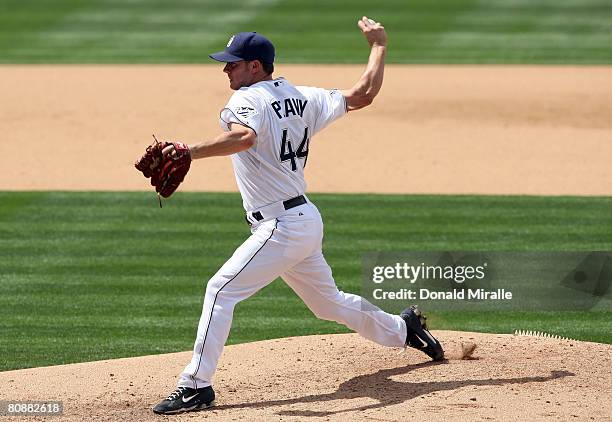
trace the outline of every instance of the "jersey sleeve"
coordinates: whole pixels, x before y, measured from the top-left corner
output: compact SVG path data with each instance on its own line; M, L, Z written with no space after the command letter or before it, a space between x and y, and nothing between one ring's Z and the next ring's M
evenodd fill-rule
M264 115L262 111L258 109L258 105L256 100L248 97L243 91L238 91L232 95L232 96L225 107L220 111L220 125L224 131L230 131L230 123L237 123L250 128L254 130L256 134L260 133L260 129L262 125L262 121Z
M347 113L347 106L345 98L339 90L335 89L326 89L310 87L300 87L303 92L317 105L317 112L315 116L315 122L313 135L326 127L331 123L343 116Z

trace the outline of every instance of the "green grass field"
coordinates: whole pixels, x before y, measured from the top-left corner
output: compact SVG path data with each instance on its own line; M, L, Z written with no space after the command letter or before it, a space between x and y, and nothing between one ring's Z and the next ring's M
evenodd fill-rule
M0 370L185 350L192 348L206 281L249 234L237 194L178 193L160 210L153 193L0 192ZM447 250L482 251L573 251L612 250L612 198L370 195L311 195L323 214L327 228L324 250L341 290L359 293L361 278L361 254L366 251L443 251ZM429 318L434 328L510 333L517 328L540 330L586 340L612 343L612 311L573 312L435 313ZM334 323L317 320L280 279L237 307L230 343L306 334L347 332L344 328Z
M0 192L0 370L186 350L192 348L206 281L248 235L237 194L179 193L160 210L152 193ZM0 64L29 63L209 63L208 53L222 49L231 33L252 29L271 37L277 48L278 63L365 63L367 56L366 44L356 27L356 20L364 13L384 23L390 38L389 63L449 63L612 64L612 2L605 0L393 0L372 3L361 0L347 2L256 0L128 0L0 0ZM341 290L359 293L361 280L361 253L368 251L575 251L612 250L612 198L455 196L311 195L325 216L326 228L325 252ZM440 312L429 315L433 328L509 333L516 329L539 330L585 340L612 343L612 312L605 308L599 311L454 313ZM278 280L238 307L229 343L306 334L347 332L339 324L317 320L285 284Z
M384 23L390 36L389 63L547 63L612 64L612 3L606 0L388 0L377 2L358 0L353 1L235 0L133 0L0 0L0 63L208 63L207 54L223 48L231 33L252 30L268 35L276 43L278 61L282 63L363 63L367 57L366 45L355 24L358 18L366 14Z

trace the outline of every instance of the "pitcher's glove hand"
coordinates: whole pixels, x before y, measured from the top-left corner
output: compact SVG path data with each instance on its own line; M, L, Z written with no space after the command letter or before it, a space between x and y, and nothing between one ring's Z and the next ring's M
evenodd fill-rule
M155 187L157 193L163 197L167 198L172 195L183 181L190 168L191 158L189 147L181 142L159 142L156 138L154 143L148 146L143 156L135 162L135 167L147 178L151 178L151 185Z

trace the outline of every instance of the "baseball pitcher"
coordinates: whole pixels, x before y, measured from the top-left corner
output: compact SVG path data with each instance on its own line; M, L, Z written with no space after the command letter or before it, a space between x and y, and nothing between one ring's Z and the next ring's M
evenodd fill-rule
M231 37L224 51L209 55L213 59L226 64L222 71L228 75L230 88L235 91L220 113L220 122L223 132L213 139L189 146L169 144L158 146L164 157L184 157L187 148L191 161L213 156L230 155L246 215L252 234L208 282L191 361L180 375L177 389L152 409L155 413L169 414L202 409L212 406L215 398L212 382L216 367L229 333L235 306L280 276L319 318L343 324L368 339L387 347L411 347L421 350L434 360L443 359L444 353L440 343L427 331L424 318L416 307L412 306L399 315L388 314L370 304L363 306L364 298L339 291L322 252L323 224L318 209L305 194L304 168L307 163L312 137L345 114L365 107L372 103L382 86L387 37L383 25L364 16L357 24L371 47L368 63L363 74L353 87L344 91L294 85L284 78L273 78L275 52L272 42L256 32L240 32ZM175 183L164 181L158 192Z

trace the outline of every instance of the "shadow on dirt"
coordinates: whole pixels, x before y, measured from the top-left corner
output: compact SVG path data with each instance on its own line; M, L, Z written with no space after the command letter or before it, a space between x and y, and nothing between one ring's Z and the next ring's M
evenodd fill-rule
M313 417L328 416L345 412L361 411L395 405L428 394L441 391L450 391L469 386L492 386L512 384L522 384L536 382L543 382L576 375L567 371L552 371L550 375L529 377L490 379L477 379L456 381L410 382L400 382L394 381L389 377L405 374L413 370L434 365L444 365L445 363L426 362L421 364L381 370L371 374L357 376L341 384L335 392L331 393L311 395L289 399L276 400L216 406L214 410L257 408L264 408L274 406L321 402L336 400L346 400L362 398L369 398L377 401L378 403L352 408L334 411L285 410L278 412L278 415L290 416Z

